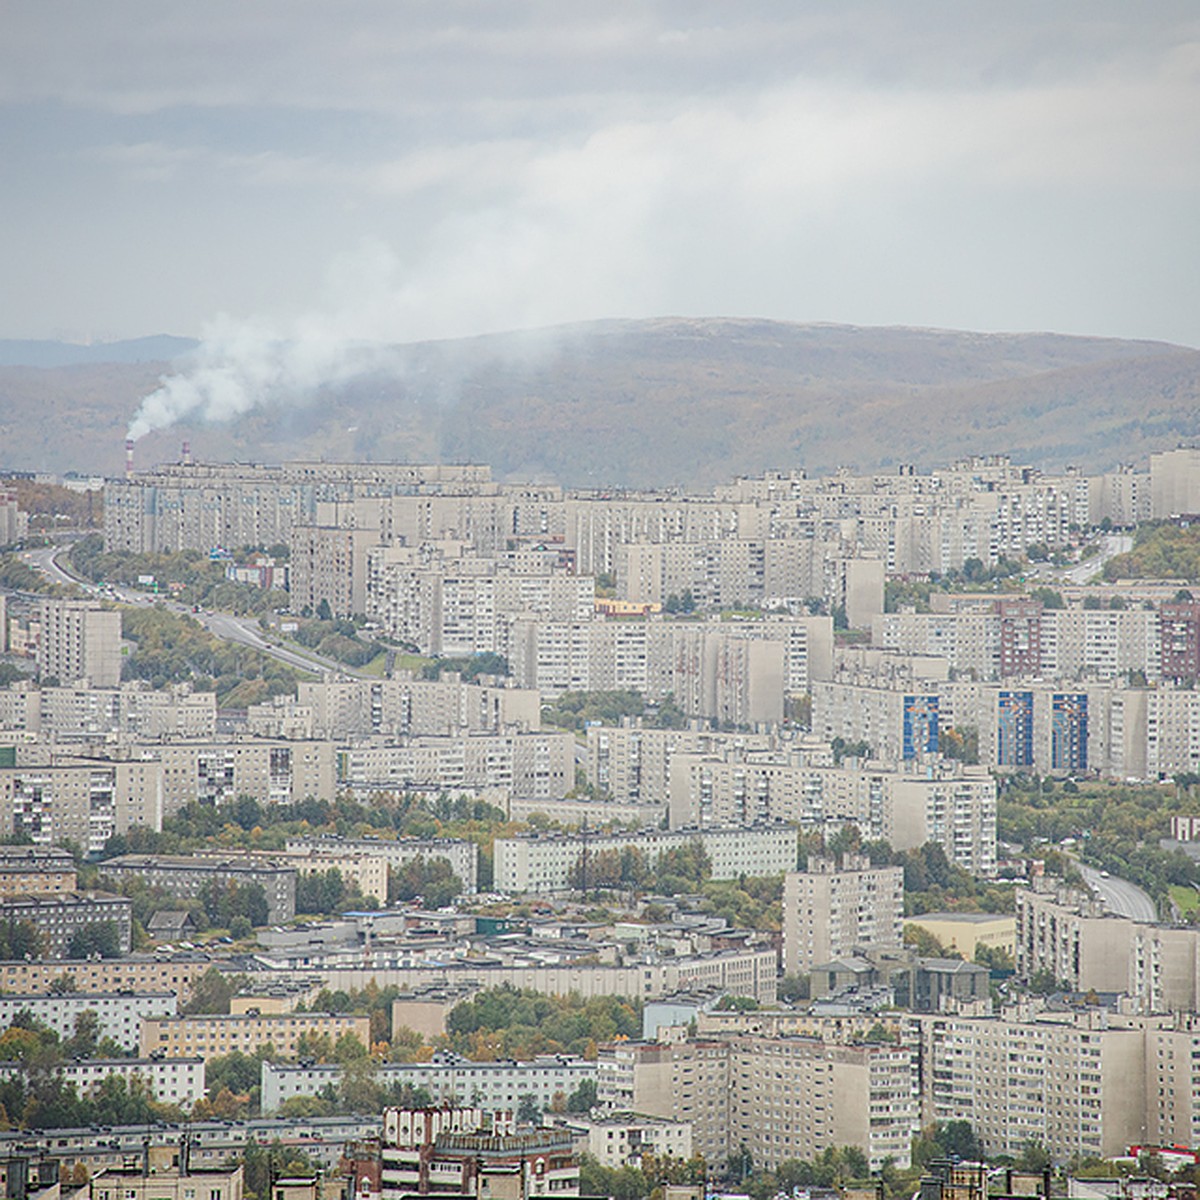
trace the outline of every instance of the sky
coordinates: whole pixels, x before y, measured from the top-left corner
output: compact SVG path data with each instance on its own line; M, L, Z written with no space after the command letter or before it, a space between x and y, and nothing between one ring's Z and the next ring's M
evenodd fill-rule
M163 332L207 338L215 362L270 343L306 347L296 372L338 370L348 345L449 337L602 318L683 315L1055 332L1158 339L1200 347L1200 8L1193 0L966 3L571 0L254 0L0 0L0 273L0 337L108 340Z

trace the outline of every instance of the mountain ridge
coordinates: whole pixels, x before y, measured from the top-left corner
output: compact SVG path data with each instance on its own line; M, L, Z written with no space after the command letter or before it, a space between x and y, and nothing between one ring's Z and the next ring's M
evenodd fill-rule
M871 327L734 318L618 319L399 346L389 351L393 366L253 412L223 426L192 420L147 436L136 447L139 466L177 458L179 442L187 438L197 459L277 461L296 457L487 461L500 478L552 479L572 486L707 486L736 474L803 468L815 473L843 465L864 471L908 462L923 468L972 454L1004 453L1050 470L1072 463L1096 471L1200 436L1200 351L1161 342L1038 333L983 333L899 326ZM6 365L0 352L0 467L120 472L125 424L171 363L139 360L43 367Z

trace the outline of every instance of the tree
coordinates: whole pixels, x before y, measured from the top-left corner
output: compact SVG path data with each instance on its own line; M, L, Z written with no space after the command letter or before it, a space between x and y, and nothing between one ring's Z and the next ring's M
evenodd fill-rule
M389 867L388 903L421 899L423 908L434 909L444 907L462 892L462 882L454 873L447 859L440 857L428 859L420 857L398 867Z
M567 1111L574 1113L586 1113L597 1103L597 1083L591 1079L582 1081L578 1087L571 1093L567 1100Z
M246 977L240 975L226 976L213 965L194 983L191 998L181 1007L181 1012L188 1015L203 1014L228 1014L232 997L246 981Z
M90 1058L95 1056L100 1038L101 1026L98 1014L91 1008L77 1014L75 1019L73 1036L63 1044L63 1052L70 1057Z
M378 1080L378 1065L366 1053L344 1062L339 1085L339 1097L343 1111L354 1113L378 1112L383 1104L383 1095Z
M10 920L0 924L0 957L6 960L37 959L41 957L42 949L42 941L40 933L34 925L27 921L15 921Z
M524 1094L519 1097L516 1118L519 1124L541 1125L542 1110L535 1097L531 1094Z
M74 934L69 944L68 957L75 959L85 959L95 955L105 958L119 957L122 952L120 934L114 921L103 921L84 926Z

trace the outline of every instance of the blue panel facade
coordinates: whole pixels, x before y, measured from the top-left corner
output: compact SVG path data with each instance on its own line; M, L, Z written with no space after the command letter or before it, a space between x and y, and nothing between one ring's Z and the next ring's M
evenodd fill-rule
M1034 758L1033 735L1033 708L1034 700L1032 691L1001 691L999 695L997 723L997 762L999 766L1028 767L1033 765Z
M937 753L939 746L939 697L935 695L906 695L903 699L903 729L902 750L905 761L924 753Z
M1088 698L1086 694L1054 693L1052 698L1051 743L1051 769L1069 771L1086 771L1088 763Z

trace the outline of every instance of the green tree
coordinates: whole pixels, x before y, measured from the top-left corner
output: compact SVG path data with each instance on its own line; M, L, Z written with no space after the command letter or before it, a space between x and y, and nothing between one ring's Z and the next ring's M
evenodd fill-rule
M86 959L96 954L104 958L115 958L121 956L122 950L120 935L116 923L112 921L103 921L84 926L73 935L68 948L68 957L74 959Z
M573 1113L587 1113L597 1104L597 1086L595 1080L583 1080L576 1089L569 1095L567 1102L567 1111Z

